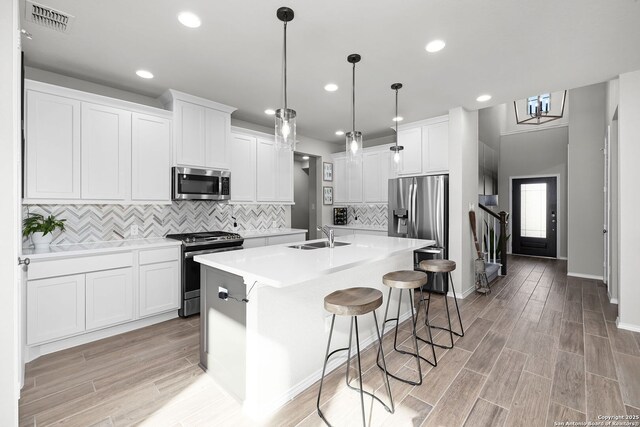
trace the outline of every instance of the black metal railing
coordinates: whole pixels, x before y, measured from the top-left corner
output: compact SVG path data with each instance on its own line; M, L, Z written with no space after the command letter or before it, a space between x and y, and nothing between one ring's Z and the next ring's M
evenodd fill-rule
M507 275L507 242L510 236L507 233L507 228L509 213L502 211L497 214L482 204L479 204L480 209L487 213L492 224L485 218L482 225L482 243L484 246L484 252L486 253L487 261L498 262L501 264L501 275ZM496 229L499 223L499 233L496 233Z

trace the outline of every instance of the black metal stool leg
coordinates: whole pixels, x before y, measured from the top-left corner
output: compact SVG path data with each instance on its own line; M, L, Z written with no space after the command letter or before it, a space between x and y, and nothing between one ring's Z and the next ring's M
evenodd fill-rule
M455 334L460 337L464 337L464 331L463 324L462 322L456 295L455 291L455 287L453 286L453 282L452 277L450 272L448 273L450 284L451 282L451 287L453 292L455 305L456 305L457 314L461 330L461 333L459 334L455 332L452 332Z
M335 320L335 313L332 317L331 326L328 340L327 347L322 373L319 389L317 400L317 410L318 414L324 422L328 425L330 425L324 416L320 408L321 395L324 377L325 375L327 363L330 356L330 348L332 336Z
M383 368L384 374L384 378L386 386L388 396L391 404L391 408L387 407L382 401L378 399L383 405L388 412L393 413L395 409L394 406L393 398L391 393L389 380L386 365L386 361L384 355L384 351L382 347L382 337L378 326L377 317L374 309L373 313L374 321L376 328L377 336L378 334L379 349L382 355Z
M425 361L435 367L437 366L437 357L435 351L435 345L433 342L433 338L432 334L431 327L428 320L428 313L430 298L427 300L427 304L424 304L424 296L422 288L420 288L420 297L418 305L423 304L424 309L425 313L425 328L428 333L428 340L423 339L416 334L416 338L421 341L431 345L433 359L433 363L426 359L421 357ZM417 314L415 323L417 323ZM415 296L415 289L414 294Z
M360 390L361 405L362 413L363 427L366 427L366 421L364 401L364 394L363 385L361 364L360 353L359 338L358 327L357 316L353 316L355 323L356 348L357 352L357 358L359 378Z

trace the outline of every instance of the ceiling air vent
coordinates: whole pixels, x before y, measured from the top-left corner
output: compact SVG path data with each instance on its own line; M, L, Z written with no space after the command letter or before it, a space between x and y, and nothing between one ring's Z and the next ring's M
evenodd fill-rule
M63 33L67 33L74 19L74 16L28 0L26 2L26 20Z

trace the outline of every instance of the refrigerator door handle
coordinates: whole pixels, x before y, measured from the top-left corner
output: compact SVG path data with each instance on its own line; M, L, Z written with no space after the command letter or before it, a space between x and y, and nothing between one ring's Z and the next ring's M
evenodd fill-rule
M412 219L411 221L412 235L409 237L418 238L417 217L418 219L417 212L417 190L418 184L416 178L413 178L413 191L411 197L411 201Z
M413 199L414 185L413 179L409 185L408 204L407 233L407 238L411 238L415 237L413 233L413 224L415 216L413 205Z

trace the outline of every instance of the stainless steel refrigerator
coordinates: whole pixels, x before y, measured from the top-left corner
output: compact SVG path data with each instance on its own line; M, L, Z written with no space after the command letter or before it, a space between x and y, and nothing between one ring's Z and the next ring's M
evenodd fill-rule
M388 236L415 238L432 240L436 242L434 246L414 251L414 266L417 270L419 262L425 259L447 259L448 255L448 175L433 175L390 179L388 190ZM429 273L429 279L430 287L437 291L445 292L445 284L442 273L435 276Z

